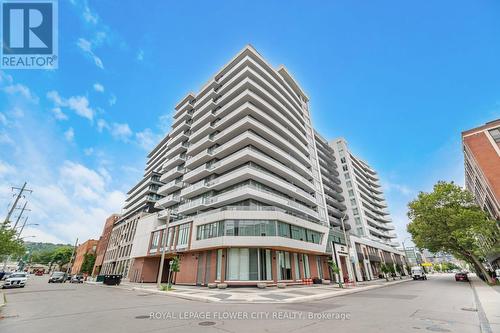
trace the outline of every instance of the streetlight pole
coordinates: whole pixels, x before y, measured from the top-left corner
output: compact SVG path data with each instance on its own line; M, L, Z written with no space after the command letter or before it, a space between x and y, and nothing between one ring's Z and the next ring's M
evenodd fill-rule
M166 242L168 239L169 230L168 229L170 221L170 210L168 210L167 213L167 217L165 231L165 235L162 240L162 252L160 262L159 270L157 280L157 288L161 290L161 280L163 272L165 256L166 252L166 246L167 246Z
M410 238L408 237L406 238L402 241L403 250L404 252L404 257L407 268L409 265L407 255L406 247L405 246L405 242ZM410 272L407 273L410 274Z
M352 268L351 252L350 250L349 241L346 233L344 220L347 216L347 213L344 213L343 217L340 219L345 241L348 255L348 261L349 263L348 268L350 267ZM349 275L349 268L347 274ZM355 277L354 275L354 279L355 281ZM355 276L355 271L354 274Z

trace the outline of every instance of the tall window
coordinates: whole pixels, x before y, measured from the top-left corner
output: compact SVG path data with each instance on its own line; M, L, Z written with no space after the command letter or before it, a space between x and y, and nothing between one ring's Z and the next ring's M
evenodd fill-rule
M178 235L177 248L180 248L187 247L191 223L187 223L185 224L180 225Z
M291 268L290 253L289 252L281 251L277 251L277 262L278 280L290 280L292 279Z
M217 251L216 260L216 280L219 281L221 280L221 276L222 254L223 250L222 249L218 249Z
M318 275L318 276L321 280L323 277L323 269L320 257L319 256L315 258L318 260L316 260Z
M228 248L227 264L227 268L226 279L231 280L241 281L258 280L258 250L254 248L249 249L247 248Z
M311 276L310 272L309 259L307 254L302 254L303 269L304 273L304 278L310 278Z
M298 255L299 254L295 253L293 255L294 264L295 276L295 280L300 280L300 275L299 262Z
M155 252L158 247L159 239L160 235L160 231L157 231L153 233L152 237L151 246L151 250Z

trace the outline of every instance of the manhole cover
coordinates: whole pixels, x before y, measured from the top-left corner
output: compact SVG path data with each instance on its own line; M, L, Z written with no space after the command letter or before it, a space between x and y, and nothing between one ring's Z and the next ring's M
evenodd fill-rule
M461 310L475 312L479 311L475 308L461 308Z
M440 327L436 325L432 326L425 328L430 331L437 332L451 332L451 331L445 328Z
M136 316L135 319L148 319L151 317L148 315L138 315L140 316Z
M205 321L201 322L197 325L204 326L212 326L216 324L215 322L209 321Z

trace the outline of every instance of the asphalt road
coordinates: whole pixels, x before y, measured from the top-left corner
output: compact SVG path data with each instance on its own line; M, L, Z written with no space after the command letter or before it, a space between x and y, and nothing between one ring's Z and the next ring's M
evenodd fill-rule
M234 304L204 303L160 295L109 287L80 284L47 284L48 277L31 277L24 289L5 289L8 304L0 310L0 333L59 332L71 333L84 332L209 332L330 332L480 332L478 312L474 311L474 294L468 283L455 282L452 275L431 275L427 281L413 281L373 290L314 302L290 304ZM151 320L151 313L157 318ZM228 320L227 316L237 317Z

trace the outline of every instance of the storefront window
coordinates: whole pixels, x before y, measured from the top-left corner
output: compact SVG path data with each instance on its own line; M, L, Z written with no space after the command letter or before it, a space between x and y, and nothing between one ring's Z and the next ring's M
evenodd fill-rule
M221 272L222 258L222 254L223 250L222 249L218 249L217 251L216 262L216 280L220 281L221 279Z
M304 278L309 278L311 277L310 270L308 255L306 254L302 254L303 268L304 274Z
M295 276L295 280L300 280L300 274L299 263L298 254L296 253L293 254L294 262Z
M290 280L292 279L291 268L290 253L289 252L281 251L277 251L277 262L278 280Z
M226 280L231 281L255 281L259 280L268 281L272 280L272 261L271 250L267 249L245 248L231 248L227 250ZM222 250L218 250L217 257L217 265L216 269L217 279L220 280L221 273L220 270L220 264L222 260Z

